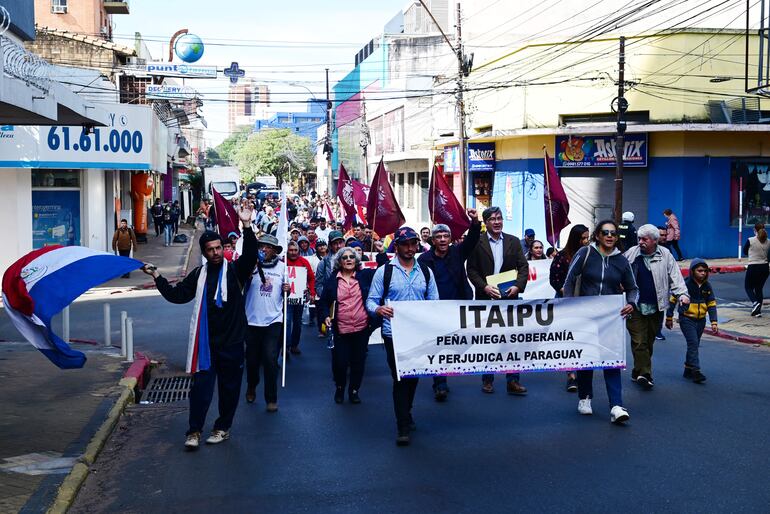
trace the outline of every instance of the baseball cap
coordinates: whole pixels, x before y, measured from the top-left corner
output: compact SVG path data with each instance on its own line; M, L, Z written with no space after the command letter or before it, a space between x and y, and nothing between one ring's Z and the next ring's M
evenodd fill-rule
M329 235L329 241L327 242L331 243L335 241L336 240L344 239L344 238L343 234L339 231L334 230L336 231L331 231Z
M524 233L525 237L529 237L529 236L533 237L535 236L535 232L533 229L529 228L527 229L526 229Z
M412 228L408 227L402 227L396 231L395 235L394 240L396 244L404 243L411 240L419 240L419 236Z

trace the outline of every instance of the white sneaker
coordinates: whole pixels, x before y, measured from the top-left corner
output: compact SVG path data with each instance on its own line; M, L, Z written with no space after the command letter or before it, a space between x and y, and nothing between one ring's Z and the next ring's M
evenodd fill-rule
M198 449L200 444L200 432L194 432L187 435L184 445L187 449L194 450Z
M621 424L627 421L630 417L628 411L624 408L618 405L612 407L610 414L611 414L611 422L617 424Z
M206 440L206 444L217 444L229 439L229 432L222 430L213 430L210 436Z
M578 412L583 415L592 415L591 399L589 398L579 400L578 405Z

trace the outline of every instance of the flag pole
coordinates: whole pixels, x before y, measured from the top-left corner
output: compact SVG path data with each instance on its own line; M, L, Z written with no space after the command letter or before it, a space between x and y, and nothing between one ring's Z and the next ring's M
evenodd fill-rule
M433 172L431 178L431 182L429 186L429 195L432 191L431 200L431 204L430 219L431 223L435 223L434 219L435 215L435 199L436 179L437 167L434 161Z
M550 169L548 165L548 161L547 150L544 144L542 148L544 153L544 169L546 189L548 194L548 211L549 215L553 241L553 245L555 248L557 239L556 237L551 202L551 198L550 181L549 177L550 173Z
M282 355L282 387L285 387L286 367L287 338L287 304L288 292L284 290L283 293L283 332ZM288 267L285 265L284 272L284 284L288 283Z

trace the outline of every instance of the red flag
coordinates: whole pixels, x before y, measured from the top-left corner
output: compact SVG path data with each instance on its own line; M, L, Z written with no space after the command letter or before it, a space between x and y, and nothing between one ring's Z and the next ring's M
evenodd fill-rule
M372 227L373 231L379 234L387 234L395 232L406 220L397 202L393 191L388 179L388 175L382 159L379 163L371 185L367 206L367 224Z
M353 188L354 205L358 219L362 223L366 221L366 209L368 202L368 195L370 190L369 186L355 180L351 180Z
M354 189L350 178L341 162L339 166L339 171L337 191L337 197L343 208L345 215L343 225L346 229L350 228L355 220L356 211L355 213Z
M236 232L240 238L241 235L239 227L240 223L240 219L232 204L228 201L218 192L212 187L213 197L214 201L215 217L220 235L225 239L230 232Z
M561 230L571 223L568 217L569 211L569 203L558 174L546 151L545 150L544 161L544 173L545 177L544 198L546 229L546 234L548 242L555 247Z
M459 239L462 234L470 227L471 222L463 207L450 188L443 174L439 170L437 166L434 166L428 194L429 208L431 219L435 224L445 224L450 228L452 240Z

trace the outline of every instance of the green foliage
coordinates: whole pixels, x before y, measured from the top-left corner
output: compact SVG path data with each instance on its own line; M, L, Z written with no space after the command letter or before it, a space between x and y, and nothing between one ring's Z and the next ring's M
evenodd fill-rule
M252 125L240 127L213 150L217 154L219 161L208 164L209 157L207 154L207 165L217 164L218 165L232 165L235 163L234 156L246 142L252 132ZM211 153L212 149L207 152Z
M219 165L223 166L227 164L216 149L212 148L206 151L205 162L205 166L208 167Z
M235 165L239 167L242 177L245 182L253 181L255 177L269 175L275 176L279 186L291 176L291 180L296 180L300 173L311 173L315 171L314 153L310 143L307 139L295 134L289 129L265 129L251 135L246 143L235 153L234 158Z

